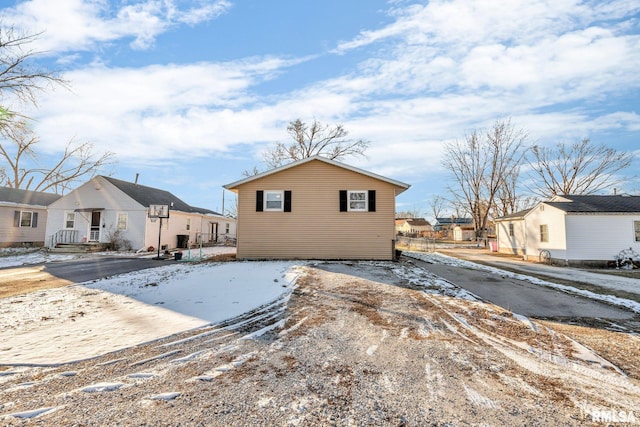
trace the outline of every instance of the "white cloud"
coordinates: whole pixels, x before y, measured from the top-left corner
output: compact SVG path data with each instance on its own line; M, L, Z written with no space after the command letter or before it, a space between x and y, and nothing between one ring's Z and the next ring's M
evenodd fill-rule
M124 158L162 159L207 154L207 150L227 151L232 144L262 141L271 137L266 129L276 116L272 109L260 107L250 92L253 85L268 79L296 61L273 58L254 58L243 61L217 64L207 63L180 65L154 65L139 69L115 68L97 65L69 73L65 76L73 83L70 93L61 89L42 98L39 109L30 113L36 120L35 126L39 135L44 135L42 146L51 151L61 148L71 136L93 141L102 148L116 151Z
M44 36L37 41L38 50L52 52L83 51L95 48L101 43L113 42L126 38L132 38L131 47L135 49L146 49L154 43L156 37L175 25L180 24L192 25L215 18L228 10L232 5L226 0L189 2L182 2L174 0L150 0L126 3L119 8L114 8L111 2L104 0L29 0L3 10L4 20L31 34L44 32Z
M153 162L223 153L234 154L238 146L244 155L257 157L265 143L286 139L286 123L294 118L344 124L353 137L372 141L368 159L351 161L356 165L393 177L418 177L426 171L439 171L444 142L462 138L471 130L489 127L496 119L511 117L514 124L528 131L536 142L581 138L593 130L624 128L636 132L640 126L636 112L606 112L589 110L598 100L640 88L640 37L630 15L639 9L631 1L583 2L576 0L485 1L435 0L427 4L392 10L395 22L383 28L363 31L357 38L341 43L335 51L343 55L366 49L366 61L324 80L271 93L260 93L259 84L269 79L287 79L287 71L302 62L314 63L315 57L285 59L274 57L250 58L226 63L160 64L134 69L95 65L70 72L65 76L73 83L73 93L58 92L42 99L37 130L50 149L59 148L72 136L94 141L102 148L118 152L120 160ZM19 4L14 10L32 18L33 24L46 22L56 30L47 36L53 49L87 49L99 43L131 37L140 49L154 42L156 36L177 23L192 24L213 18L231 8L229 2L199 3L187 9L175 2L137 2L115 11L106 9L107 2L83 2L68 0L54 3L36 0ZM559 111L557 104L575 103Z

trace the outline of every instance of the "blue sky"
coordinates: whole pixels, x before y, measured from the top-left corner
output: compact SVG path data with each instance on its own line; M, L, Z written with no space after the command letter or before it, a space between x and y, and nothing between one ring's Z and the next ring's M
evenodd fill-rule
M640 193L640 10L638 0L586 1L564 0L404 1L194 0L105 1L58 0L6 1L0 1L2 22L30 32L44 32L33 49L46 51L39 63L62 73L71 83L71 90L59 88L40 96L38 109L29 109L44 155L55 158L70 139L93 142L97 150L114 152L118 161L102 173L132 182L139 172L139 183L168 190L192 205L220 210L224 184L240 179L243 169L263 168L261 152L276 142L289 142L286 126L293 119L343 124L353 138L371 141L367 158L348 159L344 162L411 184L412 188L397 198L398 210L417 210L429 217L431 198L447 194L447 173L441 165L444 143L462 139L474 129L488 129L496 120L508 118L529 134L529 141L543 146L589 138L601 145L635 153L623 191Z

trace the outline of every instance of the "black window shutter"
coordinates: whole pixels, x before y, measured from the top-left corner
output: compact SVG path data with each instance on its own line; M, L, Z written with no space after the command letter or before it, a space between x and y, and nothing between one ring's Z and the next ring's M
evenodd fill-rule
M263 206L264 191L262 190L257 190L256 193L256 211L258 212L262 212L264 204Z
M31 226L32 228L36 228L37 226L38 218L38 214L37 212L33 212L32 215L32 221Z
M368 193L368 211L371 212L375 212L376 210L376 191L374 190L369 190Z
M340 212L346 212L348 204L347 199L347 190L340 190L339 193L340 208Z
M284 193L284 212L291 212L291 202L292 192L289 190L285 190Z
M14 211L14 227L19 227L20 225L21 212L19 211Z

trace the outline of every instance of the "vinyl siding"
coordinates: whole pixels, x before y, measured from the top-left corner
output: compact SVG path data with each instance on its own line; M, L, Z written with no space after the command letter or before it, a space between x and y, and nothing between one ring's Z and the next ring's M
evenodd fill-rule
M500 253L519 254L525 254L526 243L525 222L523 219L512 219L510 220L505 220L497 221L496 223L498 250ZM509 224L513 224L513 236L509 236Z
M635 242L633 222L640 221L640 214L633 215L617 214L569 214L566 219L567 245L567 260L613 260L615 256L624 249L633 248L636 252L640 252L640 242Z
M34 246L41 246L44 244L46 223L47 219L47 213L46 209L40 207L20 206L15 204L10 206L0 206L0 247L20 246L23 244L31 244ZM26 211L38 213L37 227L14 227L14 217L15 211Z
M567 248L565 224L565 212L545 204L540 204L529 212L525 217L526 229L526 242L527 246L526 255L527 259L538 259L541 250L546 250L550 252L552 258L560 260L565 260L567 255ZM549 238L548 242L541 242L540 237L540 225L545 224L548 226L548 234Z
M48 209L47 227L46 231L47 237L46 244L50 244L50 236L65 228L65 212L73 212L77 209L96 208L102 209L101 217L100 242L106 242L109 234L116 230L118 213L123 212L128 214L127 230L122 231L122 238L128 240L135 249L142 248L144 240L146 213L147 209L125 194L105 179L101 177L96 177L51 204ZM80 241L89 239L91 212L76 212L74 229L79 231L78 237Z
M158 243L159 221L151 222L147 215L147 208L130 197L103 177L98 176L69 193L49 206L49 215L46 222L47 226L47 245L50 241L50 236L65 228L65 213L84 208L92 208L101 209L103 227L101 229L100 242L107 242L110 234L117 230L118 213L127 213L127 230L121 230L121 237L129 241L133 249L145 249L152 245L157 250ZM177 235L189 235L190 243L195 244L197 232L208 233L209 222L219 222L219 235L224 232L224 223L231 223L231 232L235 233L235 220L199 213L187 213L175 210L170 212L170 217L166 229L163 219L163 229L161 235L161 246L166 245L170 248L175 248L177 244ZM91 212L76 212L74 229L79 231L78 241L87 240L89 236ZM191 230L186 230L187 218L191 219Z
M395 231L395 196L397 187L389 183L336 166L319 161L312 161L238 186L238 258L257 259L372 259L390 260L393 255L393 242ZM376 190L376 212L340 212L339 190ZM290 190L292 194L292 212L256 212L256 194L257 190Z
M165 245L172 249L177 247L178 239L178 235L189 235L189 245L194 248L197 243L197 237L199 233L210 234L211 227L211 223L218 223L218 238L224 238L225 224L230 223L230 237L235 237L236 225L235 220L231 218L227 218L211 215L207 215L195 213L188 213L177 211L170 211L170 219L163 219L163 228L161 234L161 247ZM145 238L144 249L152 246L157 250L158 244L159 220L153 222L149 219L145 217L147 233ZM190 230L186 229L187 219L190 219ZM164 225L168 220L168 226Z

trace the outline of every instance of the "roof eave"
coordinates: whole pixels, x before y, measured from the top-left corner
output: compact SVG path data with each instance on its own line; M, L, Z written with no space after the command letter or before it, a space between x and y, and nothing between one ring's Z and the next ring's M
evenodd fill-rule
M266 177L303 164L307 163L311 161L318 160L334 166L349 170L381 181L389 183L397 187L399 191L396 192L396 195L401 193L410 188L410 184L408 184L373 173L317 155L292 162L283 166L248 177L242 179L223 186L226 189L237 193L237 187L238 187L252 181Z

